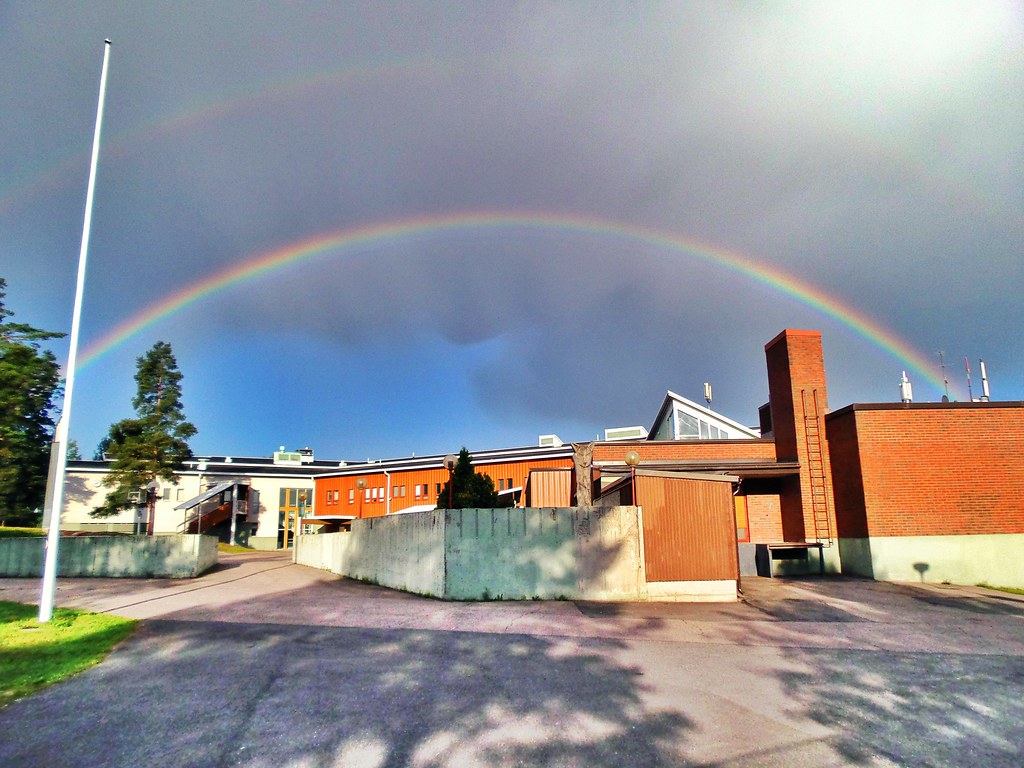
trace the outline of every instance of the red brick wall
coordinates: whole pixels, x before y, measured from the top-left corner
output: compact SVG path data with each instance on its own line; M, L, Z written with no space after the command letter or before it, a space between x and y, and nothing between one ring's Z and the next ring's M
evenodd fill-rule
M845 408L826 417L830 459L833 475L833 487L837 535L842 538L863 538L868 536L867 522L860 459L856 416L853 408Z
M762 542L778 542L784 540L781 522L780 501L778 494L772 495L746 495L750 541L755 543Z
M1024 403L987 403L856 405L842 409L828 418L837 482L837 516L844 520L845 535L902 536L1024 533Z
M829 525L834 535L835 523L831 516L833 508L831 481L824 415L829 411L821 335L818 331L786 329L765 346L772 423L778 461L800 461L799 479L782 481L780 496L782 533L785 541L799 541L815 538L816 534L813 510L811 506L811 483L807 447L806 416L815 417L822 445L825 481L825 498L829 513Z

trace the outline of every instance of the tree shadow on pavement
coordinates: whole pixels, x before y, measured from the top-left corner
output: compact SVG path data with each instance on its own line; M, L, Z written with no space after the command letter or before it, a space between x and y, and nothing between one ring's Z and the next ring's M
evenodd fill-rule
M807 717L838 730L834 746L853 765L869 765L877 755L901 765L929 765L1020 766L1024 731L1024 658L1012 656L804 649L789 649L788 656L807 668L806 672L783 672L779 674L794 702L803 706Z
M0 744L0 765L130 766L370 766L513 765L650 766L686 764L678 750L694 725L676 710L650 711L642 704L643 679L638 670L614 661L617 642L486 633L151 621L102 665L59 686L0 710L0 732L19 735Z

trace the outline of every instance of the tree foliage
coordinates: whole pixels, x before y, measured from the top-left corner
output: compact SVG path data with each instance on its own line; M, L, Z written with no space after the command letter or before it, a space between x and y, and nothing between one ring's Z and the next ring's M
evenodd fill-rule
M61 337L65 334L40 330L29 325L7 321L14 314L5 307L6 281L0 277L0 517L7 522L27 522L31 520L35 509L42 506L45 494L50 446L53 438L55 401L60 389L59 367L52 352L40 349L40 342Z
M459 453L455 468L449 481L445 482L438 497L437 509L451 508L455 509L470 508L494 508L498 506L498 497L495 491L493 480L486 474L477 473L472 466L471 456L464 446ZM451 482L452 505L449 508L449 486Z
M181 378L170 344L158 341L146 354L138 358L136 376L137 392L132 402L137 416L114 423L98 449L111 457L111 468L104 482L111 489L104 504L90 513L95 517L110 516L132 506L129 495L159 479L172 483L176 482L185 460L192 456L188 441L198 430L185 419L181 397Z

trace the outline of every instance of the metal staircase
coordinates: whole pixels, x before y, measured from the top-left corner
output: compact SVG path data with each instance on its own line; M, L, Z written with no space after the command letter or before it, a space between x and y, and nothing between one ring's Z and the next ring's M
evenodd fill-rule
M809 398L807 390L801 390L801 395L803 410L805 443L810 483L810 498L813 521L814 537L826 547L830 547L832 542L831 518L829 513L827 483L824 450L823 419L819 411L818 394L817 389L812 389Z

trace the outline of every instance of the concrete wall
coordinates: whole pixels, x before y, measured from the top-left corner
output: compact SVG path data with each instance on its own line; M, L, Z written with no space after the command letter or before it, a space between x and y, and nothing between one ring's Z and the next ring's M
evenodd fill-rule
M436 596L444 596L444 531L445 517L443 511L432 511L362 519L353 521L348 541L341 551L340 573L352 577L415 593Z
M298 544L293 551L293 560L298 564L336 573L343 574L343 565L348 543L351 538L350 532L337 532L339 533L317 534L300 536Z
M296 562L390 587L450 599L555 599L634 600L647 599L642 553L641 530L636 507L608 508L521 508L457 510L440 510L353 521L351 532L301 536L295 554Z
M966 584L987 583L994 586L1024 588L1024 534L999 535L917 536L855 538L840 538L839 543L844 573L869 577L879 580Z
M197 576L216 564L218 560L216 537L189 535L151 537L145 536L83 536L61 538L58 551L58 576L67 577L89 576L104 577L155 577L188 578ZM43 572L45 538L0 538L0 576L13 577L41 577Z
M482 599L499 596L507 599L558 598L609 600L641 600L645 591L637 511L633 507L591 508L524 508L451 510L446 513L445 545L446 557L446 596L455 599Z

